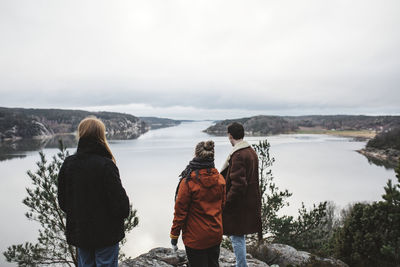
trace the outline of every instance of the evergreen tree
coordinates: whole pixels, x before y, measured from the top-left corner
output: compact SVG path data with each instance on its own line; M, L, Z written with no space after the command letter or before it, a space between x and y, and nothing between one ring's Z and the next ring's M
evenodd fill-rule
M334 255L352 266L400 266L400 161L399 166L396 170L396 175L399 183L393 184L390 179L385 187L385 194L382 195L383 201L368 203L356 203L344 219L343 224L336 232L332 240Z
M59 170L68 154L68 152L60 140L60 151L53 157L51 162L48 163L44 153L39 151L40 159L37 163L37 169L35 172L27 171L34 187L26 189L28 196L23 200L23 204L29 208L29 211L25 214L28 219L39 223L41 227L39 230L39 236L36 244L28 242L24 244L14 245L10 246L3 254L8 262L14 262L21 266L30 266L51 265L55 264L65 266L77 266L77 252L75 248L67 244L65 235L66 225L66 217L64 212L60 209L57 199L57 182ZM125 231L128 232L138 225L138 218L136 215L136 211L131 208L130 216L125 220ZM124 257L124 253L120 253L120 257ZM125 244L125 238L121 243Z
M368 141L367 146L367 147L371 147L379 149L387 149L391 148L393 149L400 150L400 127L396 126L387 131L384 131L375 136L374 138Z
M284 191L280 191L276 184L274 183L274 179L271 168L275 160L273 157L271 157L269 152L270 148L270 144L267 140L259 141L259 143L252 146L258 155L259 163L259 182L262 205L261 208L261 214L263 230L263 236L269 239L274 238L275 234L275 224L285 219L277 215L278 211L285 206L288 206L287 198L289 198L292 194L286 188Z
M327 211L329 207L326 201L313 206L310 210L306 209L303 202L296 220L293 216L283 215L279 216L278 213L282 208L289 205L287 200L292 194L286 189L282 192L275 183L271 168L275 160L269 153L270 145L266 139L253 146L258 156L259 162L259 177L260 191L262 198L262 205L261 212L264 240L276 243L282 243L293 246L298 249L302 249L318 253L329 238L333 231L332 226L333 215Z

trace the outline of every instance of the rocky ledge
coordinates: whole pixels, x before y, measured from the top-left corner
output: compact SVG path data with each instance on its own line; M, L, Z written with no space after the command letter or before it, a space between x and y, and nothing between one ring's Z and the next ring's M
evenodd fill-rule
M291 266L302 267L348 267L347 264L339 260L332 258L325 258L319 257L308 252L303 251L299 251L292 247L287 245L281 244L265 244L253 248L249 248L249 252L255 257L260 260L267 263L271 266L287 267Z
M398 164L400 156L400 151L395 149L390 148L386 149L380 149L368 147L365 148L357 151L358 152L366 157L370 161L378 165L382 165L388 168L394 168L398 166Z
M128 260L118 265L121 267L138 267L147 266L166 267L177 266L181 267L188 266L185 250L179 250L174 253L172 249L164 248L156 248L151 250L147 253L143 254L136 258L131 260ZM221 267L235 267L235 257L233 253L227 249L221 248L219 262ZM268 267L269 265L265 263L254 258L248 254L248 267Z
M321 258L307 252L297 250L287 245L279 244L268 244L250 248L249 251L254 255L247 254L248 267L287 267L291 266L302 267L348 267L348 265L339 260L331 258ZM155 248L146 253L141 255L137 258L124 261L118 266L125 267L154 266L159 267L169 267L173 266L180 267L188 266L186 255L184 250L179 250L174 253L172 249L164 248ZM235 267L235 258L234 253L224 248L221 248L219 262L221 267Z

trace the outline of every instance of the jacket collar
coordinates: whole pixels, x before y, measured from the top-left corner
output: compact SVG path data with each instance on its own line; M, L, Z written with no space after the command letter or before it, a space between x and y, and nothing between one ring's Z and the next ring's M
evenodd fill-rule
M104 145L95 139L93 138L88 137L84 137L79 139L77 150L77 154L85 153L86 154L94 154L105 157L111 159L112 159L112 157Z
M246 141L243 140L235 145L232 150L228 156L221 169L220 173L222 173L227 167L228 169L230 159L233 154L237 151L245 148L250 147L250 144Z

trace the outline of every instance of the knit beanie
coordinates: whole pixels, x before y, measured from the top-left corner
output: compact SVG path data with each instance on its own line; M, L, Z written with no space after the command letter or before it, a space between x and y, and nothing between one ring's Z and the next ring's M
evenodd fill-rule
M199 158L206 159L214 159L214 142L211 140L205 142L203 141L197 144L195 151L195 156Z

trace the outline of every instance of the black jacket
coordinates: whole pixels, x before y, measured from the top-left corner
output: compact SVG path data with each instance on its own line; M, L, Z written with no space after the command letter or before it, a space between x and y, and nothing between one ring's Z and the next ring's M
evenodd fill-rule
M84 248L99 248L114 245L124 238L124 218L128 217L129 213L129 200L121 183L118 169L111 159L111 156L103 145L92 139L86 138L80 138L78 146L77 153L66 158L60 170L58 178L58 200L60 207L66 214L66 235L68 243L77 247Z

